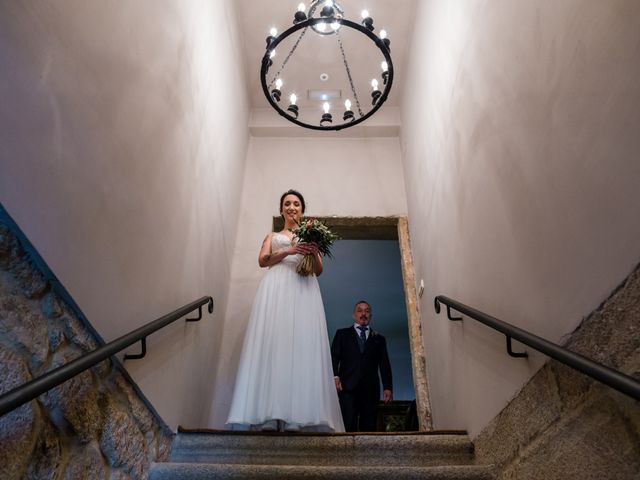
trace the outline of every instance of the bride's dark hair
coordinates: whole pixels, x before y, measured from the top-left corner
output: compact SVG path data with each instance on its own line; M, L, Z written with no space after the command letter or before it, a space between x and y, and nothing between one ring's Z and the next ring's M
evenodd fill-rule
M282 213L283 204L284 200L287 195L295 195L300 201L302 208L302 213L304 213L306 207L304 198L301 193L295 190L291 189L289 189L289 190L283 193L280 199L280 203L279 212Z

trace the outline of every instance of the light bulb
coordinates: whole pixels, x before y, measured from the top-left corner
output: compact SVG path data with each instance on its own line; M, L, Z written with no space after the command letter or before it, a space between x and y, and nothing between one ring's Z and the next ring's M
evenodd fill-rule
M381 63L381 67L383 72L387 72L388 70L388 65L386 61L384 61Z
M361 15L364 20L366 18L369 17L369 13L368 10L362 10Z
M377 79L373 78L371 82L371 85L374 91L378 90L378 83Z
M283 83L283 81L279 78L278 78L275 83L277 89L280 89L282 87Z
M328 102L324 102L323 107L324 113L327 114L329 113L330 105Z
M345 107L345 110L351 110L351 101L348 99L346 99L344 103Z
M277 35L277 29L274 27L273 26L270 30L270 35L274 37L278 36Z
M381 39L385 39L387 37L387 33L386 30L382 29L382 31L381 29L379 35Z
M297 100L297 97L295 93L292 93L290 96L290 103L293 105L295 105Z
M331 25L332 29L335 31L337 31L340 27L340 23L338 22L333 22Z
M317 24L317 28L320 32L324 32L326 30L326 26L327 26L325 22L320 22L322 23Z
M301 12L305 12L306 8L304 3L300 3L298 6L298 11Z

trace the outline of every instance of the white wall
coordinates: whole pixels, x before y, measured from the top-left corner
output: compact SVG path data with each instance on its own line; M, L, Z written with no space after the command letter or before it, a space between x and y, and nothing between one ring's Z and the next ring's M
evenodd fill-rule
M530 352L530 360L510 359L505 352L504 337L473 321L449 322L445 314L435 315L432 297L442 293L553 341L560 341L619 284L640 260L640 72L640 3L634 0L585 1L470 0L462 1L418 1L404 100L401 137L411 236L417 279L424 278L426 286L421 307L435 428L464 428L476 436L546 359Z
M107 342L200 296L211 294L217 300L216 313L197 324L179 323L149 338L147 359L125 365L163 418L171 425L201 425L209 404L215 347L219 341L235 237L244 162L248 140L248 106L233 2L220 0L108 2L44 2L34 1L0 2L0 200Z
M406 199L398 138L343 138L266 138L252 137L247 158L236 248L233 258L231 287L225 319L224 335L214 390L215 397L210 414L209 426L220 429L226 421L246 325L257 286L265 271L259 268L257 261L259 250L265 235L271 230L273 216L277 216L281 194L290 188L298 189L304 196L307 204L307 214L322 216L385 216L406 214Z

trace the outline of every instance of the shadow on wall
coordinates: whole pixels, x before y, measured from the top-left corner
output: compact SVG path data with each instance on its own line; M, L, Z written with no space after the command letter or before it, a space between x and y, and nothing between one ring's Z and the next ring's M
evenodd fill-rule
M331 342L337 329L347 327L353 323L351 316L356 301L363 299L370 303L373 312L371 327L386 337L393 374L395 400L415 400L412 376L407 314L406 310L399 245L397 240L340 240L335 243L332 252L334 259L324 258L324 272L318 279L320 284L327 320L328 330Z

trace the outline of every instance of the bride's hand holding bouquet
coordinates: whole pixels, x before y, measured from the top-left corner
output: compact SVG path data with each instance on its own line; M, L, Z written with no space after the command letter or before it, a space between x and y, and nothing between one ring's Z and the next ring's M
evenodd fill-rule
M332 259L330 249L332 245L339 237L332 232L326 225L317 219L308 219L302 218L296 227L290 230L298 242L296 247L299 248L298 252L304 255L296 269L297 273L303 276L307 276L316 272L316 256L327 256Z

